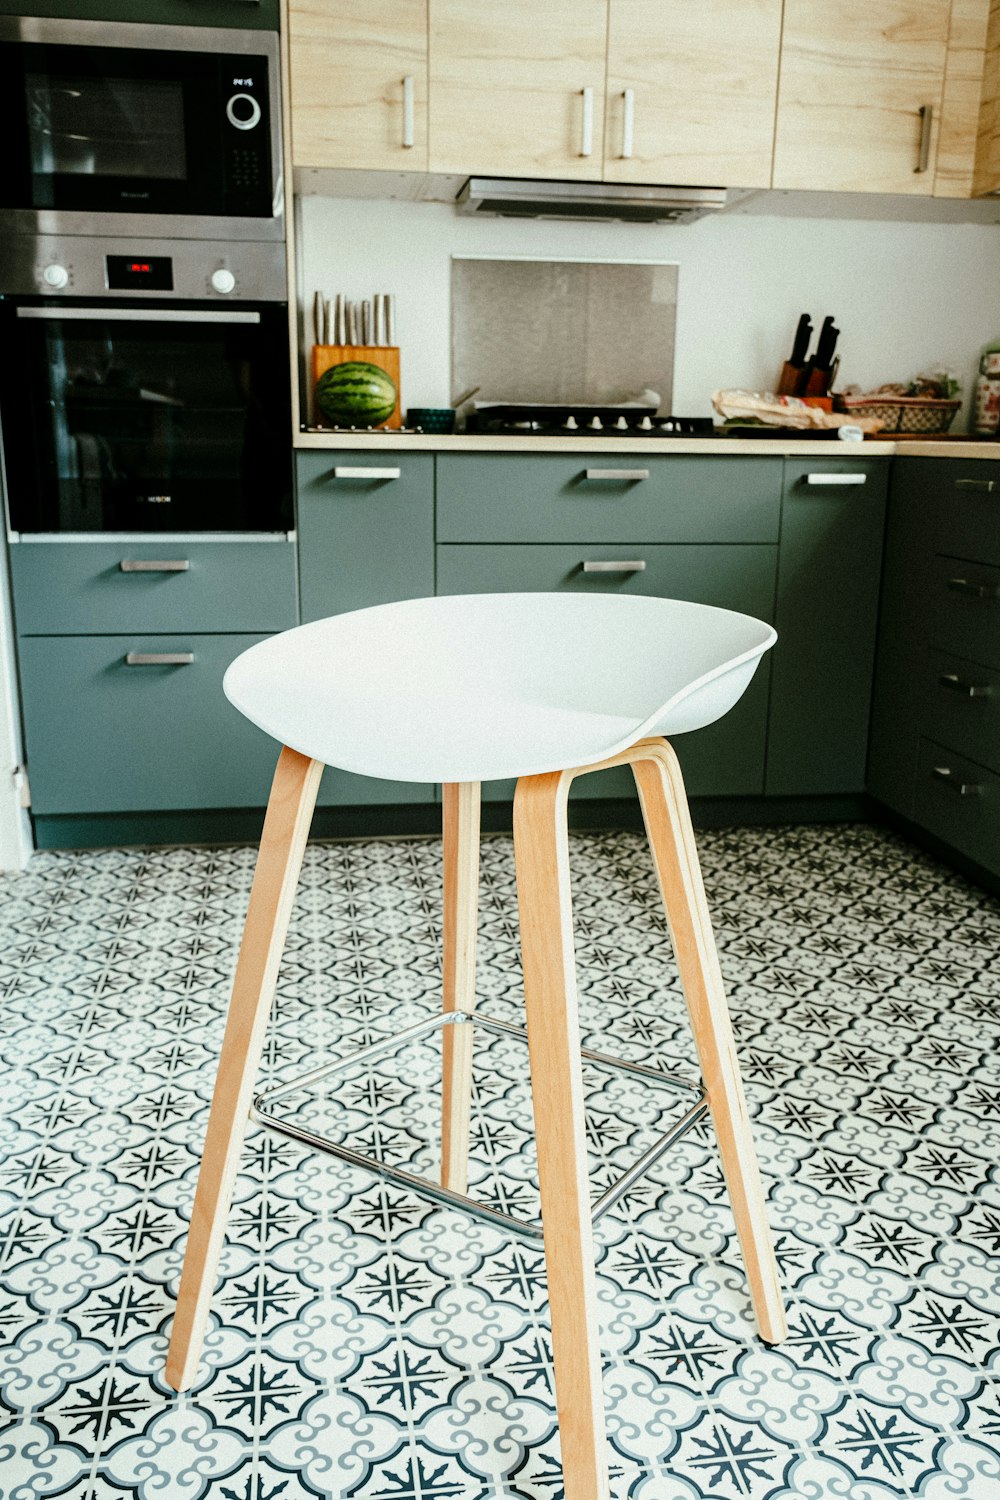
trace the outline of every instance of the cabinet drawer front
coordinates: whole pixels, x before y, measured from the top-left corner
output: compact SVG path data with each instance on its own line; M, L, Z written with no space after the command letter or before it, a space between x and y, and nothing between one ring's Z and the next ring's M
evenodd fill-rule
M937 556L934 561L931 577L931 594L929 614L929 637L931 646L989 666L1000 668L1000 569L969 562L950 556Z
M264 806L268 796L279 746L229 705L221 689L224 672L234 658L263 637L259 635L192 635L35 637L21 640L20 654L25 737L34 812L44 814ZM192 657L186 664L126 664L128 655Z
M922 740L920 747L914 803L914 816L917 823L993 873L1000 874L1000 777L984 767L930 740Z
M773 614L777 549L771 546L480 546L443 545L438 548L438 593L587 590L682 598L736 610L770 620ZM745 695L726 718L696 733L679 736L676 743L690 795L760 795L763 790L764 762L770 662L766 657ZM584 777L574 784L573 795L598 798L635 795L630 771L618 769ZM616 573L584 573L583 562L645 562L645 569ZM509 798L513 789L510 783L490 783L483 789L486 797ZM641 643L622 641L622 654L641 647Z
M923 724L929 737L941 744L951 746L970 759L1000 774L1000 672L944 653L933 651L929 653Z
M775 459L649 456L638 442L624 454L583 453L527 455L441 455L437 461L437 537L442 542L614 542L623 539L651 542L777 542L780 511L781 461Z
M947 493L941 497L945 502L940 518L939 543L952 555L1000 567L1000 463L980 461L961 465L948 465L950 471L942 487Z
M295 546L284 540L269 542L189 542L151 539L140 542L19 542L10 548L17 627L20 634L113 633L134 630L149 632L273 632L296 624Z

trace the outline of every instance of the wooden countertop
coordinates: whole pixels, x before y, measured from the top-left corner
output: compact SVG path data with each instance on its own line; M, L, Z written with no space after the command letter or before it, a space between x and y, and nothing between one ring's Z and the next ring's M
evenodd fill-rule
M397 434L382 431L347 433L314 431L297 433L294 446L301 450L375 451L384 456L393 452L483 453L496 452L524 454L554 452L630 455L637 460L643 452L658 455L779 456L842 459L912 456L1000 460L1000 443L971 438L967 441L922 439L870 440L863 443L844 443L827 439L748 439L713 437L699 438L560 438L497 436L477 434Z

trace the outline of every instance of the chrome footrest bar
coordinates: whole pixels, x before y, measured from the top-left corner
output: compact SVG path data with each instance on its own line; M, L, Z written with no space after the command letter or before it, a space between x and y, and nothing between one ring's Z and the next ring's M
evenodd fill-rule
M367 1156L291 1121L272 1114L272 1103L287 1094L304 1091L325 1077L354 1068L450 1025L470 1025L527 1041L526 1029L481 1014L452 1011L425 1020L287 1082L260 1092L254 1097L249 1116L266 1127L444 1205L454 1207L534 1242L543 1240L541 1221L520 1219L417 1174ZM581 1049L581 1058L597 1066L640 1076L654 1083L697 1096L694 1104L614 1183L592 1204L593 1223L619 1200L643 1175L709 1111L701 1084L589 1049Z

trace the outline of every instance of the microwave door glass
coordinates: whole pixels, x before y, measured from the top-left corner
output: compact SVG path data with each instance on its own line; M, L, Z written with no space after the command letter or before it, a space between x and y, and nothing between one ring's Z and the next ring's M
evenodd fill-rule
M31 173L37 179L78 176L131 179L184 179L187 173L183 89L179 80L33 73L26 74L25 82Z

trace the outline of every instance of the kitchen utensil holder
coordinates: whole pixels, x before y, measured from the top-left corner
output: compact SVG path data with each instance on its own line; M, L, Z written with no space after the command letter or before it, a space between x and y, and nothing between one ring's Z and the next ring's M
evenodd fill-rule
M398 346L348 345L312 345L312 392L321 376L333 366L355 361L365 362L383 369L392 379L396 387L397 399L392 415L373 429L399 429L402 425L402 409L400 379L400 350ZM314 401L313 424L319 426L328 426L316 409Z

